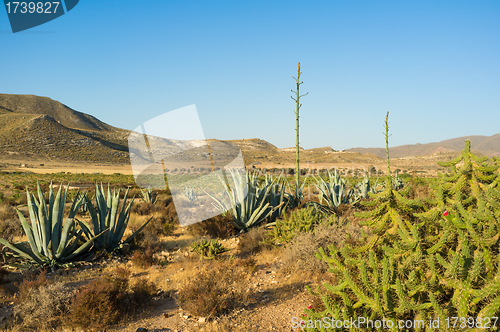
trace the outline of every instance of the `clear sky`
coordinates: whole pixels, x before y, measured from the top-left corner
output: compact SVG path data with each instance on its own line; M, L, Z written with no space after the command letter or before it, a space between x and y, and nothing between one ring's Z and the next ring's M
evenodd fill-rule
M431 142L468 135L492 135L500 132L500 0L460 1L345 0L341 1L264 1L82 0L73 10L58 19L24 32L12 34L5 9L0 8L0 92L47 96L117 127L132 129L151 118L187 105L196 104L206 137L222 139L262 138L282 148L295 145L295 105L290 96L299 60L303 68L301 92L310 92L301 102L301 145L306 148L331 146L335 149L384 146L383 123L386 112L390 110L390 146Z

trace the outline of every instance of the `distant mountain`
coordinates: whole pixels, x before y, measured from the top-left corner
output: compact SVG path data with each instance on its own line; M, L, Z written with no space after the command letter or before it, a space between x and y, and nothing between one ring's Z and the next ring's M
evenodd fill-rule
M127 143L128 131L113 127L100 121L91 115L76 111L50 98L31 95L18 95L0 94L0 154L6 155L13 154L18 154L35 159L100 162L115 162L124 163L128 162L128 148Z
M482 136L478 135L474 136L467 136L445 140L440 142L436 142L424 144L404 145L389 148L390 158L398 158L414 156L432 155L440 152L461 151L464 147L464 141L468 139L470 140L472 149L477 152L487 156L500 156L500 134L496 134L492 136ZM384 158L386 154L385 148L352 148L345 151L356 152L364 154L369 153Z
M76 111L65 105L59 102L46 97L42 97L33 95L22 95L0 94L0 114L15 114L38 115L47 115L51 117L60 124L68 128L84 130L99 131L112 131L118 129L104 123L92 116L81 112Z
M0 156L18 155L29 160L50 160L116 163L127 164L131 162L128 147L130 131L117 128L107 124L90 115L75 110L50 98L31 95L22 95L0 94ZM208 140L212 155L218 154L217 159L223 163L234 157L240 150L234 148L234 143L241 148L246 165L262 163L285 165L295 162L295 148L280 149L265 140L254 138L225 141L213 139ZM474 150L486 155L500 155L500 134L490 136L474 136L457 138L435 143L398 146L390 149L390 158L429 155L442 151L459 151L463 149L465 139L470 139ZM328 163L376 162L385 157L385 148L356 148L337 152L331 146L305 150L301 148L301 160L305 162L309 161ZM149 137L151 152L167 155L180 161L192 161L207 156L207 148L204 141L179 141L160 138ZM132 156L137 156L147 164L150 154L144 154L131 147ZM134 139L143 140L142 135L138 135Z

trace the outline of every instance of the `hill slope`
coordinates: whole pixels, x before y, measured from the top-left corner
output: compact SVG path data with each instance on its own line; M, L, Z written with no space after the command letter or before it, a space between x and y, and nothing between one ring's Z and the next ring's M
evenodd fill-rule
M49 98L30 95L16 95L0 94L0 153L5 155L14 154L25 156L30 159L40 159L74 161L107 162L116 162L123 163L128 161L128 150L127 143L128 131L112 127L87 114L76 111L60 103Z
M470 139L473 150L487 156L500 156L500 134L496 134L492 136L483 136L479 135L473 136L467 136L436 142L425 144L404 145L400 146L392 147L389 150L391 158L398 158L414 156L432 155L441 152L462 151L466 139ZM345 151L356 152L364 154L368 153L376 155L382 158L385 158L385 148L352 148Z
M87 114L80 112L49 98L30 95L20 95L0 94L0 155L6 159L10 155L19 155L27 161L33 160L97 162L129 164L130 160L128 147L129 131L113 127ZM241 148L246 165L258 163L278 165L293 164L295 160L295 148L280 149L266 141L255 138L224 141L212 139L208 140L214 154L219 153L221 162L225 162L237 152L231 145L236 144ZM441 151L459 151L463 149L464 139L470 138L474 150L486 155L500 155L500 134L491 136L474 136L457 138L434 143L398 146L390 149L391 158L431 155ZM302 162L328 163L351 163L358 162L375 163L385 159L385 148L356 148L340 152L328 147L305 150L301 148L301 158ZM195 141L178 141L158 138L152 140L160 154L173 156L180 161L189 162L205 154L206 150L202 143ZM142 139L139 134L138 139Z

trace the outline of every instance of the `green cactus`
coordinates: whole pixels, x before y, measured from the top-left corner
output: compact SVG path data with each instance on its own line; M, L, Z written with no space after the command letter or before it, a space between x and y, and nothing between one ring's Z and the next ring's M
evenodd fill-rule
M218 239L214 239L208 240L202 239L191 244L191 252L195 252L200 255L200 259L214 259L218 255L224 252L228 251L228 249L224 248L222 244L220 244Z
M423 212L424 205L419 201L406 198L412 188L408 185L404 190L400 191L395 190L392 185L392 177L386 177L386 188L384 191L372 196L373 200L363 201L359 204L372 209L368 211L355 213L355 217L369 219L359 224L371 227L373 232L378 235L384 234L386 231L390 234L396 234L399 228L406 233L408 233L414 218L412 213Z
M447 165L452 168L451 176L442 176L438 186L445 189L435 191L432 201L441 203L421 213L414 213L415 209L408 205L401 192L394 191L390 177L386 178L386 190L369 203L374 208L364 216L373 218L374 225L399 219L399 227L379 233L375 240L371 239L368 243L338 248L330 246L327 253L321 248L315 256L329 264L331 273L335 275L335 284L325 284L312 293L320 297L324 304L324 309L306 309L307 319L314 320L329 316L343 320L352 317L364 317L395 322L402 320L440 320L440 327L424 326L411 331L436 331L481 330L477 326L453 325L452 317L469 317L487 319L500 316L500 219L494 210L499 208L500 190L495 184L498 178L493 175L497 168L472 163L479 160L485 164L486 159L475 159L470 156L470 144L466 143L462 156L471 160L456 168L457 159ZM311 327L305 331L350 330L346 329L323 329ZM374 329L361 327L355 331L369 331ZM408 331L404 328L393 327L393 331ZM425 205L418 205L418 209L425 209Z
M283 243L289 243L294 237L300 233L313 232L316 225L323 221L323 216L312 207L308 208L298 209L291 212L288 216L286 215L281 219L276 220L275 224L272 228L266 235L265 242L270 244Z
M500 216L500 196L496 188L500 177L497 171L499 166L488 162L487 157L477 157L471 151L470 141L466 139L464 149L458 157L448 162L437 162L441 166L450 168L449 175L445 174L439 174L441 181L434 186L434 198L427 201L432 207L430 210L417 216L423 220L436 220L444 210L445 206L451 212L457 213L459 209L474 210L481 223L491 223ZM459 163L464 165L457 169Z

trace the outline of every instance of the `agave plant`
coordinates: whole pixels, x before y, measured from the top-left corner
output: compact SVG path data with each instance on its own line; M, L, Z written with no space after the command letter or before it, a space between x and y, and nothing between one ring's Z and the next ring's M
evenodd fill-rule
M89 236L103 232L104 230L108 230L106 235L97 239L95 243L96 247L100 249L113 250L121 248L125 244L130 243L133 239L149 222L152 218L147 221L129 237L122 241L123 236L127 227L130 217L131 208L134 198L127 204L129 188L126 192L119 212L120 196L120 191L113 190L112 194L108 183L107 195L105 195L102 183L100 187L96 184L95 197L95 208L91 200L87 200L87 204L91 218L93 232L86 223L81 222L83 231Z
M315 202L310 202L323 212L330 213L335 213L341 204L354 204L356 201L354 190L348 186L347 181L341 177L337 170L333 174L328 170L328 181L321 176L315 177L316 182L315 185L319 192L319 203Z
M378 181L378 177L374 185L371 185L370 181L370 177L366 176L365 176L363 180L359 182L357 186L356 187L357 192L355 195L357 200L358 199L365 199L370 197L369 194L376 194L377 192Z
M288 181L280 175L277 179L267 173L265 179L264 187L271 186L271 189L268 196L267 201L269 205L268 209L273 209L269 217L270 220L274 220L277 218L282 216L286 210L294 206L294 196L286 191L288 187L288 192L291 192L290 187ZM302 186L299 191L301 199L302 195L303 186Z
M87 236L85 241L83 230L76 227L76 223L82 224L74 219L75 215L84 201L83 197L77 194L74 199L67 218L63 220L64 211L69 185L63 193L61 185L56 195L54 195L52 184L50 186L48 207L43 193L38 183L38 199L31 193L27 189L27 204L31 223L28 223L21 212L17 211L22 227L29 241L10 244L6 239L0 239L0 243L14 252L13 256L40 265L50 265L48 266L60 265L83 253L88 252L96 239L102 238L107 229L104 229L95 235Z
M83 201L81 207L81 212L84 214L88 213L89 209L88 208L88 201L89 201L88 197L88 193L84 192L86 193L84 193L80 195L83 199ZM79 195L75 196L78 197L79 197Z
M194 192L192 188L186 188L184 192L184 195L189 202L192 203L194 202L196 198Z
M155 204L157 201L157 196L150 187L145 190L143 190L141 189L142 200L147 203Z
M394 189L397 190L398 190L402 189L405 185L404 181L399 177L397 175L392 177L392 184Z
M257 173L246 172L245 176L232 169L228 169L234 184L233 189L228 188L226 183L221 177L220 179L225 189L225 196L222 200L217 198L205 191L215 201L214 206L223 213L230 211L233 216L233 223L239 229L247 229L257 225L271 215L274 210L269 201L269 196L274 184L275 180L263 185L262 189L258 185L258 178Z

